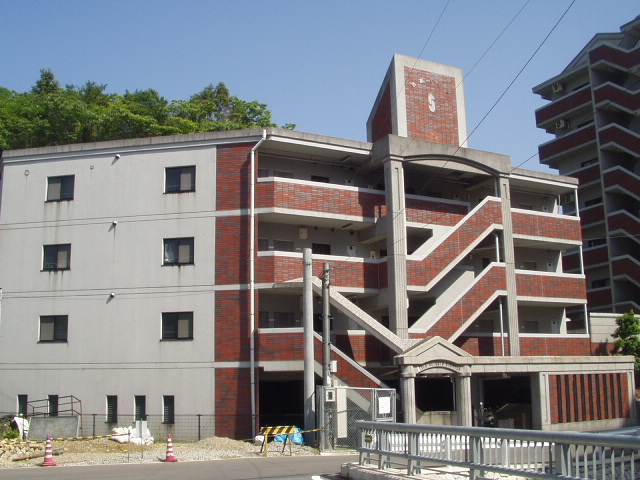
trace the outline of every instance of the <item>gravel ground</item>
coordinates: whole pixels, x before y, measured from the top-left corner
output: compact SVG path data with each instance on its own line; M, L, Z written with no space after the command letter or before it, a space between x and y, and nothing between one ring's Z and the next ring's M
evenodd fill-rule
M120 444L106 438L102 439L75 441L52 441L52 449L64 448L64 453L52 457L59 466L149 463L166 460L167 444L162 442L147 446ZM251 443L219 437L212 437L191 443L173 442L173 453L179 462L254 457L260 456L260 447ZM33 467L38 465L44 461L43 457L19 461L13 461L3 456L0 460L0 469ZM292 456L319 455L318 450L308 447L297 445L292 445ZM282 453L282 445L269 442L268 456L289 456L289 446Z

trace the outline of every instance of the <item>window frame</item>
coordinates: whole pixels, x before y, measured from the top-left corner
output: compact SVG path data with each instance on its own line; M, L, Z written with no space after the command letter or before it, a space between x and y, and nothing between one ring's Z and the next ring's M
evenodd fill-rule
M163 265L169 266L190 265L194 264L195 256L195 241L194 237L181 237L177 238L167 238L163 239ZM172 262L167 249L168 245L172 245L175 244L174 248L175 250L175 260ZM181 262L181 248L187 246L189 247L188 259L183 259Z
M38 343L68 343L68 315L41 315L39 318L39 334ZM49 339L49 332L45 332L47 338L43 338L43 323L52 323L53 325L51 329L50 335Z
M163 406L163 413L162 424L175 424L175 395L163 395L163 400L162 398L163 403L162 408Z
M58 176L47 177L47 189L45 202L53 202L70 201L74 200L75 188L75 175L64 175ZM58 179L60 182L59 188L56 196L52 196L54 191L56 191L51 188Z
M118 424L118 395L106 395L106 416L105 423L112 424Z
M196 165L191 165L187 166L183 166L165 167L165 187L164 194L176 194L194 192L196 191ZM188 188L183 188L183 180L182 175L186 173L191 173L190 184ZM177 173L176 181L177 179L177 186L169 185L170 172L172 173L171 177Z
M178 341L193 340L194 338L193 332L194 316L192 311L182 311L178 312L162 312L161 337L161 341ZM180 336L181 326L184 327L180 322L185 322L187 326L187 335Z
M42 271L59 271L70 270L71 243L65 244L55 244L43 245L42 256ZM61 261L60 254L66 248L66 261L61 267ZM53 257L55 253L56 262L54 267L51 258L47 259L49 257ZM55 252L52 250L55 249Z

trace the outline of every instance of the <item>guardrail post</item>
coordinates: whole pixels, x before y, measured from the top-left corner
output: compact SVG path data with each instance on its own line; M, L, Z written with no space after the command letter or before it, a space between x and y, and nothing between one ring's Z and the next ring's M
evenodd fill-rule
M570 446L567 444L563 444L555 443L555 459L553 463L554 465L554 473L557 475L570 475Z
M407 468L407 474L411 476L412 475L421 473L421 462L415 458L419 455L419 444L420 434L408 432L407 435L408 448L408 452L409 456Z
M379 452L379 461L378 468L383 471L389 463L390 465L390 456L388 455L389 445L389 432L382 430L378 431L378 446L377 448Z
M92 414L92 435L95 436L96 434L96 413Z
M198 441L202 440L201 439L201 414L197 414L198 422Z
M482 465L484 462L484 451L482 439L481 437L470 437L470 459L471 463L478 465ZM476 480L484 475L484 470L477 469L472 467L469 472L470 476L470 480Z

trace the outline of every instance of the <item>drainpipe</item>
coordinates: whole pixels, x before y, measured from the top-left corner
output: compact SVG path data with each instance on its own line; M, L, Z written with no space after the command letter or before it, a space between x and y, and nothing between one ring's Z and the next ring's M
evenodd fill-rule
M257 434L256 417L256 390L255 367L255 186L256 180L255 157L255 153L266 139L266 130L263 131L262 137L251 150L250 157L250 224L249 247L249 272L250 276L249 283L250 301L249 324L250 346L250 376L251 408L252 434Z

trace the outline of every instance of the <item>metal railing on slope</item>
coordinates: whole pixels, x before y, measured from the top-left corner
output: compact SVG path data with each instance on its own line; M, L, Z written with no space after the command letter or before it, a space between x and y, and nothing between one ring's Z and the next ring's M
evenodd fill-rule
M357 421L358 434L359 465L373 465L377 456L377 468L382 469L394 467L404 469L409 476L427 470L427 465L441 465L468 468L470 480L479 479L487 471L536 479L593 480L631 480L640 477L640 438L621 435L597 434L566 432L551 432L493 428L419 425L379 422Z

